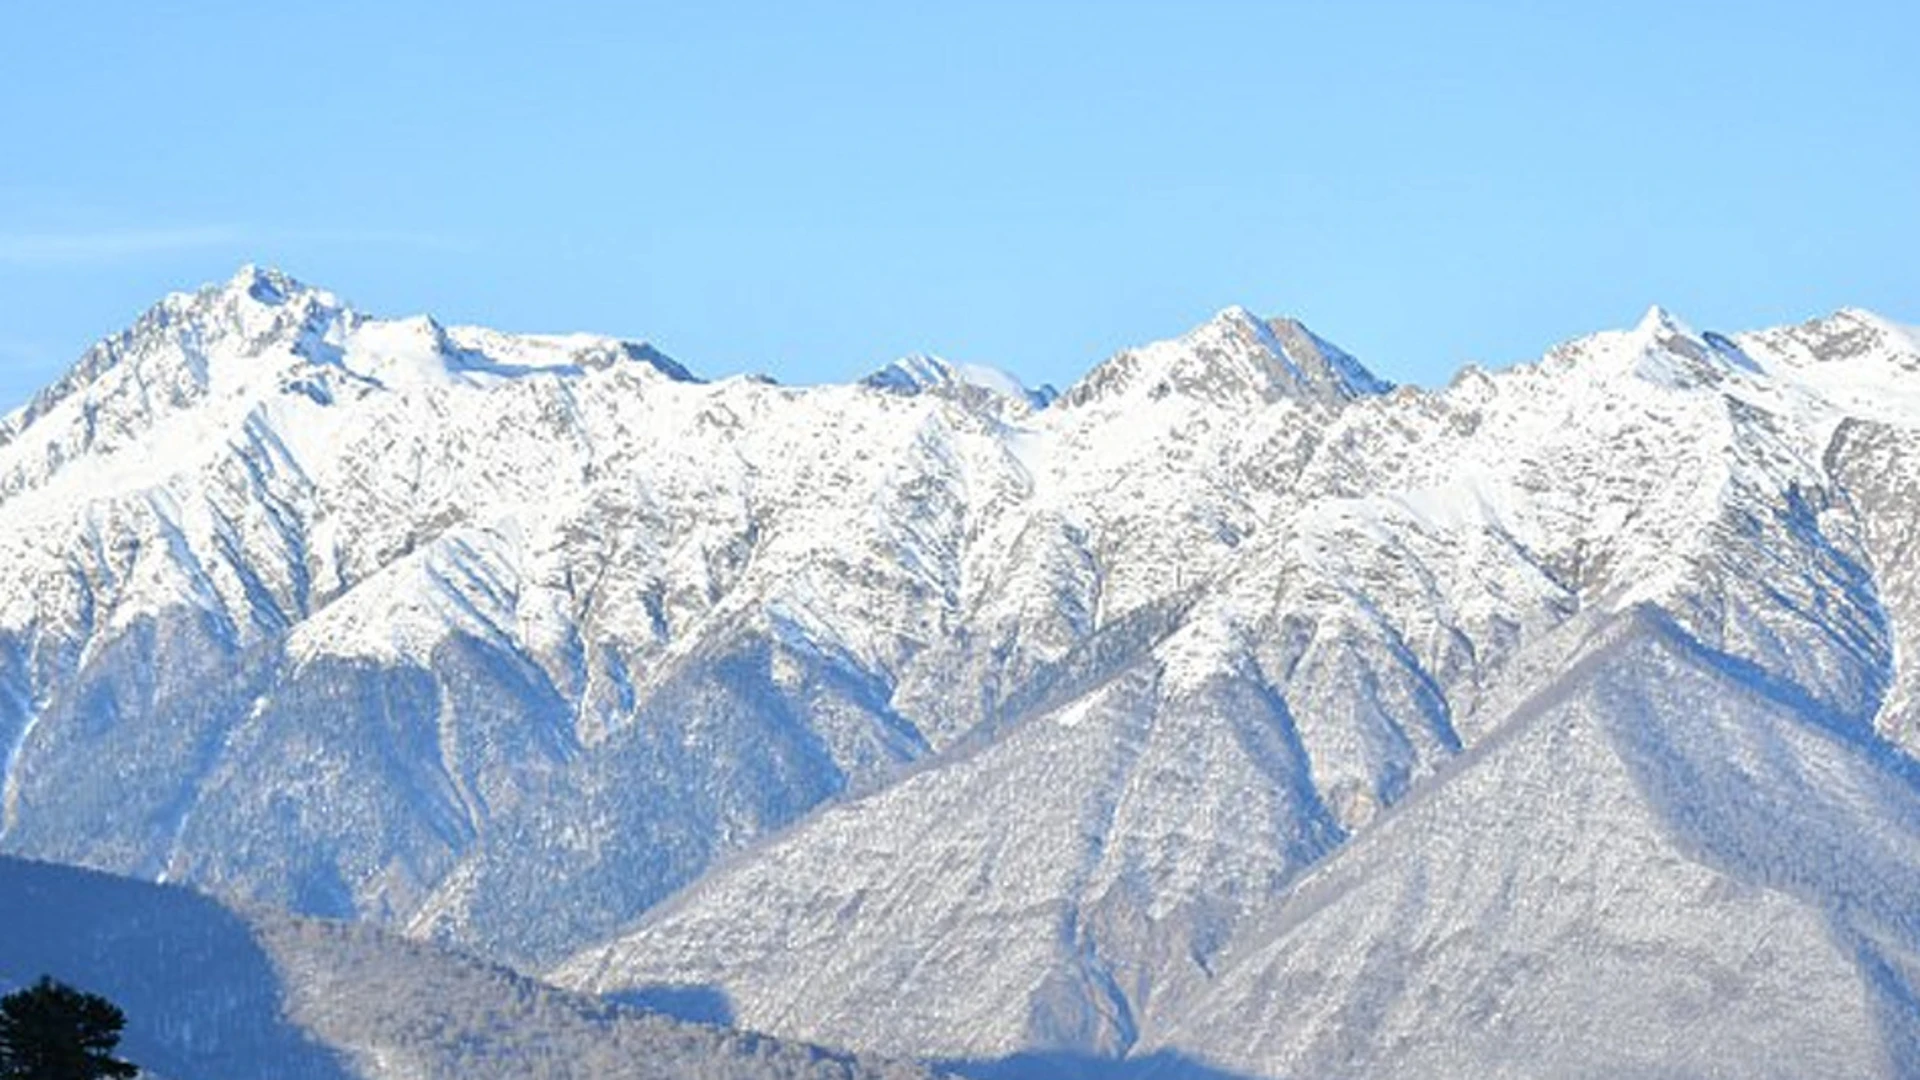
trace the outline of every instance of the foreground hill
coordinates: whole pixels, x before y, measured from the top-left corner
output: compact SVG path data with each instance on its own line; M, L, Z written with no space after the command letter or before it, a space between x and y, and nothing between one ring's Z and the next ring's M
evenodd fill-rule
M699 1078L734 1080L910 1080L929 1075L916 1068L886 1065L717 1027L690 1024L556 990L500 968L367 928L228 908L183 888L151 885L54 865L0 858L0 895L8 902L0 927L0 986L11 989L45 974L109 997L129 1015L122 1054L163 1080L272 1076L300 1080L383 1080L414 1077Z

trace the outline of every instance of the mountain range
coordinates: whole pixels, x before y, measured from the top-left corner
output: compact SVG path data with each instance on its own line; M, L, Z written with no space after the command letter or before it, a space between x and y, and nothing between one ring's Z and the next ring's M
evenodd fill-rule
M911 356L851 385L788 387L754 376L705 382L648 344L377 319L281 273L250 267L226 283L167 298L0 424L0 852L195 888L241 910L337 920L480 957L566 988L795 1040L992 1076L1920 1076L1920 459L1920 333L1863 310L1736 336L1697 331L1664 310L1503 371L1465 370L1443 389L1394 387L1299 322L1230 308L1181 337L1120 352L1059 394L985 368Z

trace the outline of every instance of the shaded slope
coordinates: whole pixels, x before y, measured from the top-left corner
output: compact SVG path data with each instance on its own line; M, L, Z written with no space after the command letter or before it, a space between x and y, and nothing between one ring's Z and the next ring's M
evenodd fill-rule
M1333 846L1341 834L1314 794L1285 703L1254 679L1219 679L1191 689L1169 684L1152 662L1142 661L1057 710L1035 715L984 748L942 761L871 797L828 809L766 845L720 867L615 944L583 953L554 972L561 983L607 992L664 982L710 987L726 993L748 1026L893 1053L952 1059L991 1059L1041 1047L1117 1057L1137 1036L1136 1008L1179 969L1205 968L1240 916Z
M295 1080L344 1080L357 1075L350 1062L287 1017L288 993L280 968L249 921L204 896L183 889L148 885L93 872L0 857L0 981L20 986L43 974L110 998L127 1013L123 1055L147 1070L175 1080L275 1074Z

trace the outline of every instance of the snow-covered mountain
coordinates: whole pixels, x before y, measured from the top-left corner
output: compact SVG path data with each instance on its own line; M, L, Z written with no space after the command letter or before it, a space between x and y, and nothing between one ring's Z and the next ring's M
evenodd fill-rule
M1728 339L1660 312L1501 373L1468 369L1441 391L1392 387L1298 322L1229 309L1182 337L1119 353L1058 396L981 367L912 356L854 385L790 388L747 377L706 384L647 345L377 320L275 272L247 269L226 285L168 299L0 426L0 847L445 940L588 990L677 987L761 1030L891 1055L1005 1064L1035 1053L1267 1076L1460 1069L1456 1051L1497 1067L1508 1036L1560 1030L1658 969L1713 992L1623 1014L1649 1057L1610 1059L1631 1076L1687 1029L1764 1050L1793 1029L1792 993L1853 994L1793 1055L1726 1057L1776 1069L1894 1074L1913 1035L1920 788L1920 584L1912 565L1920 491L1920 346L1914 332L1862 311ZM1756 918L1799 936L1765 971L1733 953ZM1560 950L1579 947L1595 967L1570 986ZM1443 1020L1483 1025L1485 1042L1441 1037ZM1731 994L1751 1010L1681 1024ZM1635 907L1588 904L1631 884ZM1512 964L1484 953L1506 933Z

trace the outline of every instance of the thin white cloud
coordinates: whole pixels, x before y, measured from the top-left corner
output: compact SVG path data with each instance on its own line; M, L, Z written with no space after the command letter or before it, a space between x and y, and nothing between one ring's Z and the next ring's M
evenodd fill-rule
M376 229L286 228L261 229L228 224L169 228L140 228L28 233L0 233L0 266L31 267L112 263L148 256L229 247L246 254L249 249L312 245L334 247L408 248L451 253L472 252L472 245L430 233Z
M0 234L0 263L18 266L36 266L114 262L145 256L241 244L246 240L246 233L238 227L226 225L173 228L149 228L18 234Z
M454 253L474 251L473 245L436 234L395 230L361 229L289 229L268 231L262 234L266 240L297 244L310 244L326 246L360 246L382 248L407 248Z

